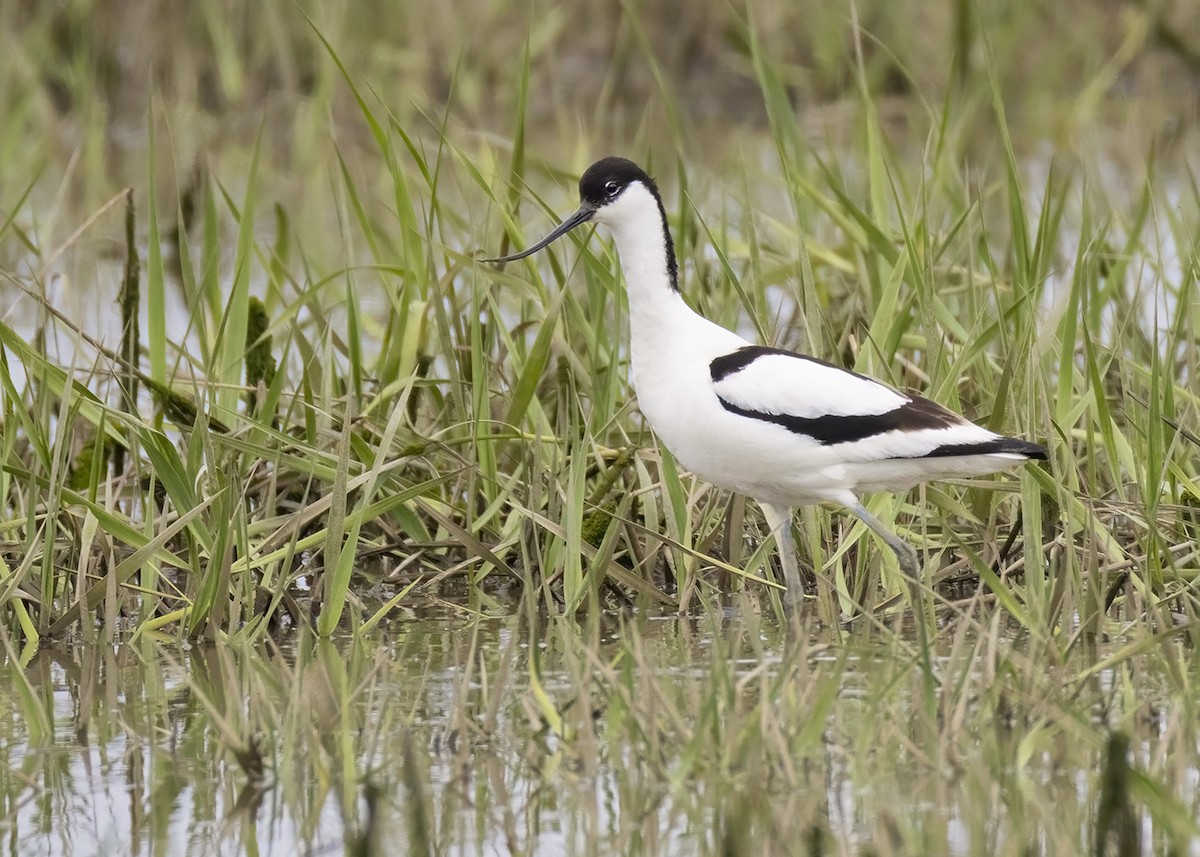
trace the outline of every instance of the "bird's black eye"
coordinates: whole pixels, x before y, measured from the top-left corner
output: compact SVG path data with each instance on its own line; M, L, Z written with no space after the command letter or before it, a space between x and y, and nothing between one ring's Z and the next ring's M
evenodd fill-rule
M618 182L614 180L610 180L605 185L605 190L608 196L615 196L621 188Z

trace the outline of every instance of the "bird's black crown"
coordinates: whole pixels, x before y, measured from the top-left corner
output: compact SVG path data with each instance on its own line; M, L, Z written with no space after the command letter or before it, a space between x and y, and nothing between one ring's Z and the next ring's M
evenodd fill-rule
M635 182L641 182L658 198L658 192L655 183L638 165L628 159L617 157L606 157L596 162L585 171L580 180L579 187L581 201L599 207L613 201L626 187Z

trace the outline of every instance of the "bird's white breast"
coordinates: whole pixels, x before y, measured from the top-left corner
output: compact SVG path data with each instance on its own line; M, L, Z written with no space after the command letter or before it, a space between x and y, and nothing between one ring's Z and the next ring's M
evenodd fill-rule
M796 497L799 483L814 485L800 490L803 495L818 491L828 480L820 474L821 447L778 427L733 415L720 404L713 386L709 366L714 359L748 345L744 339L687 310L680 297L675 297L687 313L674 314L674 323L668 328L631 319L631 378L640 409L662 443L686 469L707 481L760 499L778 495Z

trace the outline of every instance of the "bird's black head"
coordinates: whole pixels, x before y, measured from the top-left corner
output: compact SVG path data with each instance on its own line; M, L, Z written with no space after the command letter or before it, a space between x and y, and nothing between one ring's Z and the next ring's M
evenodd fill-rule
M638 165L628 159L617 157L606 157L596 162L585 171L579 182L580 199L582 204L593 206L598 209L616 200L627 187L636 182L642 183L658 198L658 192L655 183Z
M581 199L579 208L539 241L522 251L505 256L482 260L499 263L522 259L544 248L563 235L583 224L594 221L612 226L611 218L617 216L616 209L605 208L618 201L629 187L640 184L650 193L657 207L663 236L663 247L670 288L678 292L678 267L664 207L655 182L636 164L628 159L610 156L595 162L583 174L578 185Z

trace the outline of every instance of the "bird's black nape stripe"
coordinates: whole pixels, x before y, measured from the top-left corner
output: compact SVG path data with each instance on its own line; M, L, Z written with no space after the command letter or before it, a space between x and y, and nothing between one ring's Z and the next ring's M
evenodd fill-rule
M803 417L787 414L776 414L739 407L718 396L718 400L724 409L738 415L778 425L795 433L810 437L822 445L832 445L856 442L893 431L915 431L927 429L941 429L962 424L961 418L930 400L918 397L893 410L878 415L825 415L818 417Z
M1038 444L1014 438L1001 437L986 441L974 443L950 444L940 446L921 457L932 458L997 454L1018 454L1032 460L1047 460L1046 450Z
M641 174L638 179L649 191L654 198L659 212L662 226L667 269L669 277L669 287L674 292L680 292L678 277L678 264L675 252L673 238L669 228L666 211L659 191L655 181L639 169Z
M666 212L661 197L652 179L648 186L657 203L662 223L667 266L671 290L678 293L680 289L678 279L678 265L675 253L673 239L668 224Z

